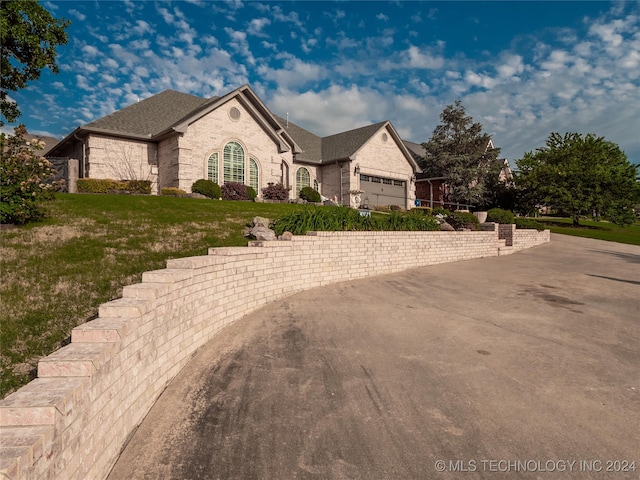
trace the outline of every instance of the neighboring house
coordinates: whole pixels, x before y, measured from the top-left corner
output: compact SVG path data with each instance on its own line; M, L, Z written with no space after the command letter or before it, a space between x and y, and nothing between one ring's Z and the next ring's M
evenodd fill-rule
M416 180L416 203L425 206L433 208L437 206L456 209L472 207L471 205L457 204L450 203L446 201L449 191L449 187L446 176L442 176L434 177L424 173L418 173ZM500 159L502 166L499 176L499 181L510 187L514 187L514 177L508 159ZM403 142L412 153L416 162L420 164L425 161L426 151L421 144L405 141ZM491 149L495 148L492 140L490 139L486 149Z
M239 182L251 186L261 195L261 189L272 183L281 183L291 189L290 198L296 198L301 188L311 186L324 196L345 205L399 205L407 209L415 203L415 174L420 171L417 163L400 138L394 127L387 121L322 138L272 113L247 84L221 97L202 98L170 90L165 91L76 129L50 151L46 157L63 157L79 160L79 178L151 180L153 193L159 193L163 187L177 187L189 192L195 180L207 178L221 185L227 182Z

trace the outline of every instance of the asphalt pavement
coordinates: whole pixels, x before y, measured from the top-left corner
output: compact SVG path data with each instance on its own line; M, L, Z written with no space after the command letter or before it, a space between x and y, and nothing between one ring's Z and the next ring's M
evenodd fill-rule
M439 265L309 290L269 305L231 325L200 350L164 392L124 450L108 479L182 479L443 479L640 479L640 247L552 234L552 243L506 256Z

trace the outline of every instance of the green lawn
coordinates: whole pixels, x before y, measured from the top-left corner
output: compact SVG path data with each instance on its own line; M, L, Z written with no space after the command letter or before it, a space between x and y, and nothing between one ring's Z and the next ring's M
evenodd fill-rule
M570 235L616 242L636 245L640 245L640 222L627 227L621 227L607 222L586 220L580 220L580 227L573 227L571 219L566 218L544 217L539 217L534 219L542 223L554 233Z
M206 254L209 247L246 245L248 241L243 235L244 228L256 215L276 218L300 209L300 205L255 203L154 196L103 195L75 195L61 194L48 204L50 217L42 222L0 232L0 361L0 398L34 378L38 359L51 353L67 342L73 327L96 317L99 305L120 296L124 285L140 282L142 272L164 268L166 259Z

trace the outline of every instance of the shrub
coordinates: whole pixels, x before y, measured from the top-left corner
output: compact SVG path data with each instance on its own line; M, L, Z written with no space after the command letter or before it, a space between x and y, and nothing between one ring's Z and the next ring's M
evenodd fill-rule
M235 182L228 182L223 184L221 188L222 198L225 200L248 200L249 198L247 190L247 186L241 183Z
M77 189L79 193L108 193L111 191L118 190L120 187L115 180L107 179L82 178L77 180Z
M147 180L124 180L102 179L84 178L77 180L77 188L79 193L123 193L146 194L151 194L151 182Z
M125 186L125 190L126 190L133 194L151 194L151 181L147 180L124 180Z
M161 195L166 196L180 196L187 195L185 191L179 188L173 187L165 187L161 189Z
M270 200L287 200L289 197L289 190L280 183L276 184L272 184L262 189L263 198Z
M445 217L447 217L453 213L449 210L439 206L437 207L432 208L432 213L435 217L435 215L441 215Z
M410 210L411 214L419 216L423 215L424 216L431 216L433 213L433 209L429 207L415 207Z
M246 186L248 198L250 201L254 201L257 197L257 193L255 189L254 188L250 186Z
M310 187L303 187L300 192L299 197L307 201L308 202L317 203L321 202L321 196L317 191Z
M362 216L357 210L345 207L322 207L310 206L304 209L278 219L272 223L272 228L277 235L281 235L285 230L297 235L303 235L310 231L425 231L438 230L439 226L435 218L426 216L418 216L395 212L389 215L376 215Z
M200 194L206 196L207 198L218 199L221 197L221 190L220 186L216 183L210 180L204 179L200 179L193 183L191 189L192 193Z
M515 218L516 229L535 229L539 231L544 231L545 227L541 222L532 219L524 218L518 217L520 218Z
M487 222L492 222L502 224L513 224L515 220L514 215L511 211L498 208L492 208L487 213Z
M34 153L33 148L39 149L43 147L42 142L36 139L30 142L25 140L26 128L21 125L14 129L14 135L8 136L4 134L0 134L0 223L8 223L23 224L43 218L45 214L41 204L43 201L52 199L55 185L46 181L54 175L54 169L50 162Z
M453 227L457 229L462 228L467 228L473 230L479 230L479 221L477 217L471 213L467 212L456 211L448 214L447 220Z

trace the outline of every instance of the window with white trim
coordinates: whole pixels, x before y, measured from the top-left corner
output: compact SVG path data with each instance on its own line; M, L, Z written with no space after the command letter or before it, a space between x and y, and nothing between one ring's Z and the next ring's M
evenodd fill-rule
M218 160L218 152L211 154L208 159L207 170L207 179L216 183L220 182L219 181L218 174L219 169Z
M224 182L236 182L244 184L245 178L245 160L244 151L241 145L236 142L228 142L224 148Z
M304 167L300 167L296 173L296 198L298 198L302 188L310 186L310 174L308 170Z
M249 158L249 184L257 193L259 188L259 170L257 162L254 158Z

